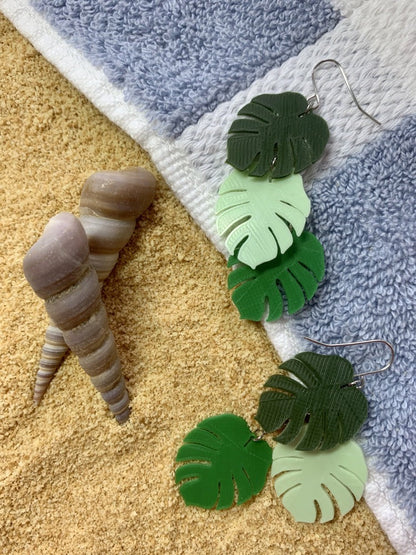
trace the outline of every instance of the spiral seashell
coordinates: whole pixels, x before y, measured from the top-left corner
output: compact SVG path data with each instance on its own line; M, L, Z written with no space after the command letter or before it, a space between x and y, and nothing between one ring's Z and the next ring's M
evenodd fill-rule
M122 171L102 171L94 173L86 180L81 194L80 205L80 219L88 238L90 254L90 261L97 272L100 282L104 281L112 271L118 259L120 250L124 247L129 240L136 226L136 220L148 207L154 198L156 183L154 176L143 168L129 168ZM44 344L35 383L33 400L38 405L68 349L61 332L51 320L46 331Z
M91 381L101 394L119 423L125 422L129 416L129 399L121 371L121 366L113 336L108 325L106 310L101 300L101 292L97 274L89 260L88 240L84 228L76 217L68 213L60 213L52 218L47 225L41 238L30 248L23 261L23 268L26 278L37 295L45 300L45 307L50 318L62 332L64 340L68 346L78 357L80 364L90 377Z

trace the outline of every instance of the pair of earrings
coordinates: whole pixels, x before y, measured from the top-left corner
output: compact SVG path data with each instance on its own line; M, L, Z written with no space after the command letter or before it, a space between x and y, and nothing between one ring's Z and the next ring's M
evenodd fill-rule
M220 187L216 210L217 233L225 238L225 244L230 254L227 267L234 267L228 278L228 288L233 290L232 299L243 319L258 321L267 313L267 321L275 321L283 315L285 302L289 315L299 311L314 295L325 273L324 251L320 241L311 233L305 230L306 220L310 213L311 203L304 190L301 172L319 159L323 152L329 137L328 127L324 119L313 113L320 103L315 77L316 70L323 64L332 63L340 70L352 98L359 110L379 125L377 120L362 109L353 92L343 69L336 60L328 59L320 62L313 68L312 77L315 93L308 99L298 93L264 94L254 98L238 112L239 118L234 121L229 130L227 162L235 168Z
M225 509L248 500L263 488L271 464L277 493L296 521L315 522L319 507L321 523L334 518L334 498L342 515L350 511L362 495L367 477L367 470L362 450L352 439L367 418L367 402L362 390L364 374L355 375L351 363L343 357L304 352L283 363L279 368L294 377L278 374L270 377L264 386L268 389L261 395L256 418L265 433L275 433L276 446L273 451L267 442L253 433L244 419L231 414L223 414L206 419L187 435L175 461L183 464L176 469L176 482L186 504L207 508ZM289 314L297 312L313 297L324 274L324 252L320 241L304 228L311 208L300 173L321 156L329 137L328 126L322 118L313 113L320 103L315 77L316 70L324 63L334 63L341 72L352 98L359 110L375 122L380 123L360 107L343 69L337 60L320 61L311 71L315 93L309 100L297 93L265 94L256 97L240 110L229 131L227 161L235 168L220 187L216 210L217 229L230 253L228 266L233 268L228 279L228 289L233 289L232 298L242 318L258 321L267 313L268 322L280 318L286 305ZM390 344L380 339L344 344L340 346L382 342L390 347L392 355L389 364L377 372L387 369L393 362L394 351ZM331 346L312 340L320 345Z
M222 414L205 419L187 435L177 454L176 462L181 463L175 475L179 490L187 505L193 505L207 509L226 509L249 500L263 489L270 466L276 492L285 507L298 522L315 522L319 514L320 523L334 519L336 503L341 515L348 513L362 496L367 478L367 468L361 448L351 438L357 433L367 417L367 400L362 391L364 376L387 370L393 364L394 348L385 340L371 340L337 344L327 344L305 337L318 345L329 347L382 343L390 348L391 354L388 364L377 370L356 374L350 362L341 356L302 352L280 365L280 369L290 374L279 373L270 377L265 384L267 390L261 394L256 419L264 430L260 436L253 433L244 419L233 414ZM273 450L263 438L266 433L274 433L277 444Z

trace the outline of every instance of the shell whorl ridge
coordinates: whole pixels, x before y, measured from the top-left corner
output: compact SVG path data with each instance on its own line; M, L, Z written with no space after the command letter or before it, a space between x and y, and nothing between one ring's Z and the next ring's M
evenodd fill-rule
M119 252L129 240L135 228L136 220L148 207L154 198L156 187L156 181L153 175L143 168L129 168L121 171L102 171L92 174L86 181L82 190L79 209L80 213L80 220L85 230L88 239L90 256L90 262L96 271L100 282L104 281L112 271L119 257ZM35 404L39 403L68 349L60 329L51 321L47 328L38 371L36 377L33 397Z
M64 340L70 349L78 356L80 364L90 377L91 381L101 394L119 423L126 422L130 412L128 395L121 372L121 366L113 336L109 328L105 309L102 303L100 285L96 272L89 262L88 240L84 228L76 217L68 213L60 213L52 218L47 225L42 236L28 251L23 262L23 268L26 278L38 296L45 300L45 306L50 318L62 332Z
M48 326L45 335L45 340L43 345L34 387L33 399L36 405L39 403L53 377L60 366L61 362L68 350L68 347L63 337L61 330L51 321Z

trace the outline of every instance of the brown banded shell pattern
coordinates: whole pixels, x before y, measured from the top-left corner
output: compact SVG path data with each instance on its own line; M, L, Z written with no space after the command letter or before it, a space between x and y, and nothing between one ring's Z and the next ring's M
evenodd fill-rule
M88 240L90 256L90 262L95 269L101 283L108 277L117 262L120 250L126 245L134 231L136 224L136 219L146 210L153 200L156 188L156 181L153 175L143 168L136 167L120 171L102 171L92 174L86 181L82 190L79 209L80 213L80 220L85 230ZM35 404L39 403L68 349L61 330L51 321L46 331L39 367L36 377L33 397Z
M41 238L30 248L23 261L23 268L26 278L37 295L45 300L45 307L50 318L62 332L64 340L70 349L78 356L80 364L90 377L91 381L100 393L118 422L123 424L129 417L129 400L113 335L109 328L105 308L102 303L99 281L96 272L90 263L88 241L84 228L76 217L68 213L60 213L52 218L47 225Z

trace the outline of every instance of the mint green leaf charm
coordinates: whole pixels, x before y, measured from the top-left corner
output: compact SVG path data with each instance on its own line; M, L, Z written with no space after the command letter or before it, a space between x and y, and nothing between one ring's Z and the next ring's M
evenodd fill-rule
M237 256L230 256L228 266L238 265L228 276L228 289L236 288L232 294L232 299L239 311L241 318L256 321L260 321L268 309L267 321L274 321L282 316L284 307L284 295L287 301L287 310L289 314L295 313L305 305L306 301L312 298L325 272L323 247L313 234L305 231L298 237L293 233L293 245L283 254L279 254L276 259L260 265L253 269L246 265L241 264Z
M271 181L267 178L250 177L247 173L233 171L222 184L219 191L219 198L216 205L217 229L219 234L226 237L226 246L230 254L234 254L238 246L238 257L239 261L253 268L263 263L276 258L279 252L284 253L293 244L293 238L290 226L292 226L297 236L301 234L310 211L310 201L304 190L302 176L294 174L282 179Z
M291 445L277 445L273 451L272 477L277 477L274 484L277 495L281 497L284 506L292 515L297 522L315 523L317 515L317 505L320 511L320 523L331 521L334 517L334 502L336 503L342 516L352 510L355 500L359 500L363 493L368 474L364 456L358 444L351 440L328 451L301 452Z
M244 503L263 489L271 462L272 450L265 440L253 441L256 437L250 430L246 421L240 417L230 414L222 414L205 419L185 437L184 443L177 452L176 462L187 463L178 467L175 475L176 483L180 484L179 491L187 505L193 505L207 509L225 509L232 506L237 491L237 505Z
M238 112L238 116L244 116L234 121L229 130L230 135L227 146L228 153L227 162L240 171L249 170L250 175L261 177L271 172L271 178L279 178L302 171L317 160L322 154L329 137L328 126L323 118L307 110L308 100L300 94L291 92L279 94L264 94L254 98Z
M348 384L353 382L354 371L350 362L344 358L336 355L322 355L311 352L303 352L281 364L280 368L293 374L298 380L279 374L271 376L264 386L273 389L262 393L256 418L266 432L280 431L275 439L280 443L286 444L295 440L301 431L307 417L310 422L295 449L308 451L315 450L327 450L350 439L359 429L366 419L368 410L366 397L361 390Z

